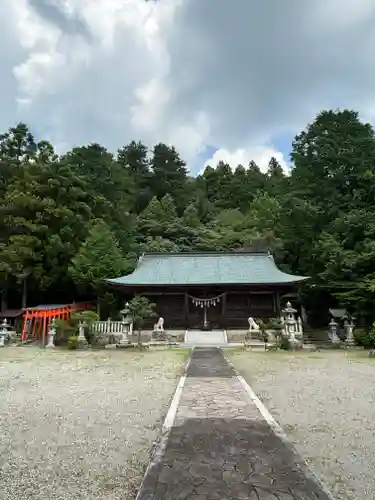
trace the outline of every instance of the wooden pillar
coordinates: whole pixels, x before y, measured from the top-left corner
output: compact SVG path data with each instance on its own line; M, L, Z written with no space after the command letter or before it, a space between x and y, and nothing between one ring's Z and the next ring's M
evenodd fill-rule
M226 308L227 297L227 294L226 291L223 295L222 300L222 326L223 328L227 328Z
M38 311L35 311L32 315L32 317L31 332L30 332L32 337L36 337L37 333L38 326L40 314Z
M184 299L184 308L185 322L185 326L187 330L189 327L189 309L188 294L185 290Z
M279 292L276 292L275 298L276 302L276 312L280 317L281 313L280 300L280 296Z
M46 334L47 316L47 311L44 311L41 319L42 321L42 344L44 347L45 343Z
M22 331L21 338L22 341L26 340L27 331L27 327L29 318L29 314L27 311L24 315L24 320L23 327Z
M27 337L30 333L30 336L32 336L34 335L35 323L35 315L33 314L32 313L29 317L29 321L30 321L27 333Z

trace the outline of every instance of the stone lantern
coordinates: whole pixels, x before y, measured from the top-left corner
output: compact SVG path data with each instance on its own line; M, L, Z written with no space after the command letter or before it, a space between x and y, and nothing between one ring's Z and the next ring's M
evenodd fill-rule
M295 345L299 343L302 338L303 331L302 330L302 323L300 319L296 320L296 316L297 310L293 308L291 303L288 301L286 305L285 309L282 310L282 322L284 325L284 330L285 334L291 343Z
M332 344L340 344L340 339L337 334L337 331L338 323L332 318L329 324L329 326L331 334L330 336Z
M54 341L56 334L56 325L55 320L53 320L50 326L48 333L47 339L47 343L46 348L55 348L55 345Z
M5 318L0 326L0 347L4 347L5 345L5 340L8 336L8 324L6 319Z
M127 301L124 308L120 313L122 316L122 328L121 337L119 343L121 345L126 345L130 343L128 336L132 334L132 318L130 312L129 304Z

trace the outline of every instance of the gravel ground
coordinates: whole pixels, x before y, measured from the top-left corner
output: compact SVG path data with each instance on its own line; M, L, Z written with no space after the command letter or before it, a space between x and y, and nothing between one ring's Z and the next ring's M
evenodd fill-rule
M133 499L148 461L150 449L159 432L187 356L187 351L163 351L140 353L125 351L48 351L26 347L2 349L0 353L0 500L7 500L118 500Z
M330 487L337 500L374 500L375 485L375 360L369 359L365 352L353 352L333 351L314 353L259 353L234 351L227 353L237 368L263 401L274 417L281 425L301 454L318 474Z

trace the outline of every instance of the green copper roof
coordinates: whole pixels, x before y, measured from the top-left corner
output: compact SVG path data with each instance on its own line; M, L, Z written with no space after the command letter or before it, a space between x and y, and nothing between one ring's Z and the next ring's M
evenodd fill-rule
M142 255L134 272L126 276L107 280L110 284L127 286L134 285L189 285L262 284L290 284L309 279L305 277L297 276L287 274L278 269L271 255L267 253L230 252L202 253L151 253Z

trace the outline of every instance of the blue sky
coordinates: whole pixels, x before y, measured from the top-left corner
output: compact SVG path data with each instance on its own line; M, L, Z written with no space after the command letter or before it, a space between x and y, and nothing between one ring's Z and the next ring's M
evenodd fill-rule
M205 162L215 163L221 159L235 166L239 162L245 165L253 158L264 171L271 156L276 156L286 168L293 138L323 109L334 106L357 109L367 121L374 122L375 108L373 55L375 47L375 2L371 0L261 0L236 0L235 5L227 0L162 0L155 1L133 0L2 0L0 10L2 76L0 98L1 109L0 126L3 131L19 120L25 121L33 131L52 141L59 151L87 142L99 142L112 151L133 139L144 141L150 147L161 141L175 146L193 172L199 171Z

